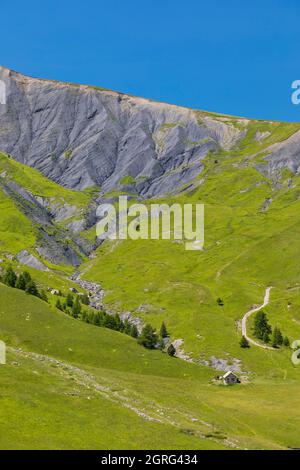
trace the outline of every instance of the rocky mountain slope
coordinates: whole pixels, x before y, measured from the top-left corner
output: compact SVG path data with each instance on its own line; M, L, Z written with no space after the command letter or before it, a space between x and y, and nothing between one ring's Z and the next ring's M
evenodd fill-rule
M272 286L270 301L264 308L272 328L278 327L292 342L300 337L300 273L298 264L300 223L299 124L241 119L171 106L92 87L32 79L2 68L0 76L0 272L10 265L19 274L26 269L48 297L49 303L0 283L0 336L8 345L8 362L1 372L1 397L5 406L0 407L0 447L69 448L136 448L147 447L272 449L300 448L297 416L290 416L290 409L299 410L299 369L291 361L291 350L287 347L264 349L252 342L249 349L240 347L244 314L262 301L267 286ZM114 200L121 191L146 198L163 194L159 202L205 203L205 243L202 251L185 251L183 240L106 240L100 245L95 238L96 208L100 199ZM117 313L145 324L149 322L158 331L164 321L178 357L188 360L179 360L157 351L147 351L129 336L73 318L56 307L58 297L63 302L69 292L88 293L97 289L90 297L90 309L99 301L109 313ZM229 368L236 371L243 381L233 389L225 387L213 378ZM247 322L247 333L253 339L253 316ZM27 438L20 441L16 428Z
M193 180L203 168L202 161L209 152L227 152L234 148L245 138L250 120L238 119L156 102L90 86L70 84L27 77L0 66L0 79L4 85L5 98L0 105L0 149L19 161L37 169L49 178L62 185L74 189L82 189L96 185L106 192L118 188L125 189L147 196L164 194L176 191ZM271 158L266 155L268 164L264 169L269 172L285 166L296 172L300 163L300 134L297 133L282 144L276 145L270 149ZM262 131L258 130L254 137L257 142L263 142L272 134L272 130Z

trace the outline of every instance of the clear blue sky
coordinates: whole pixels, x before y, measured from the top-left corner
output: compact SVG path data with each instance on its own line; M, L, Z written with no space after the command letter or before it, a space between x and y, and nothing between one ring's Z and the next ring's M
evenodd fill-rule
M97 85L154 99L224 113L260 118L300 121L300 106L291 105L291 82L300 78L300 0L205 0L82 0L43 0L1 0L0 12L1 24L0 64L32 76Z

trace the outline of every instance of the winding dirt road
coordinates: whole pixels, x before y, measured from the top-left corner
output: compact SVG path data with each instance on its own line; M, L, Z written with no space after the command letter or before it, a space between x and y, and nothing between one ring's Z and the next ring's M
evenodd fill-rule
M254 313L260 310L266 306L269 302L270 295L270 291L272 287L267 287L265 293L263 304L257 307L252 309L245 314L242 319L242 334L248 341L250 343L258 347L265 349L273 350L275 349L270 346L259 343L252 339L247 335L247 319Z

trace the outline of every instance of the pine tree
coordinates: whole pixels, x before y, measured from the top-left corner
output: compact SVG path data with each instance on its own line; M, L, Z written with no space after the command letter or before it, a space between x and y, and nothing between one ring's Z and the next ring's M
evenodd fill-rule
M270 336L268 332L264 332L263 335L262 340L264 341L262 342L269 343L270 341Z
M114 313L115 324L115 328L113 328L117 331L123 331L124 329L124 324L121 319L119 315L116 313L115 315Z
M17 277L14 271L11 266L9 267L8 267L3 277L3 282L7 285L11 287L15 287L17 279Z
M117 330L117 328L116 319L114 315L112 315L108 314L104 316L104 324L103 324L105 327L113 330Z
M138 339L139 344L143 345L146 348L150 349L154 349L157 343L157 336L155 330L150 324L146 324L143 328L141 334Z
M283 338L284 340L282 333L280 329L278 327L277 337L277 341L279 346L282 346L283 344Z
M138 330L135 324L132 324L131 327L130 332L130 336L134 337L132 338L137 338L138 336Z
M281 345L283 344L283 337L281 332L279 328L275 327L273 332L272 339L272 347L277 348Z
M48 302L47 294L46 293L44 289L42 291L41 289L40 296L41 300L46 301L44 302Z
M34 281L31 281L27 284L26 289L26 293L30 294L31 295L39 297L39 292L36 285Z
M69 307L73 307L73 298L72 294L68 293L66 299L66 306Z
M56 308L62 311L63 311L63 307L61 303L60 299L57 299L56 304Z
M23 273L21 273L18 278L16 282L15 287L21 290L26 290L26 281L24 276Z
M250 346L248 341L246 337L244 336L243 335L240 341L240 346L243 348L249 348Z
M22 274L23 277L25 281L26 285L26 288L27 286L32 280L31 275L26 271L25 270Z
M219 297L217 300L217 304L220 306L223 306L224 304L223 300Z
M283 345L287 347L291 346L290 345L290 342L288 337L286 335L283 340Z
M266 315L263 311L259 311L255 316L254 323L254 336L255 336L259 339L264 340L262 341L268 342L268 338L272 331L272 329L268 322L267 316Z
M86 322L92 324L96 324L94 325L98 324L96 322L95 315L96 315L93 311L89 311L87 317Z
M165 338L169 336L166 326L164 322L162 322L160 330L160 336L163 338Z
M175 356L176 352L176 350L174 346L172 345L174 344L170 344L167 349L167 351L168 355L172 357Z
M77 319L81 312L81 307L80 302L78 297L77 296L72 306L71 312L73 317Z
M89 298L87 294L85 292L81 297L81 303L84 305L89 305Z
M131 333L131 325L127 317L124 322L124 330L123 330L125 334L130 335Z

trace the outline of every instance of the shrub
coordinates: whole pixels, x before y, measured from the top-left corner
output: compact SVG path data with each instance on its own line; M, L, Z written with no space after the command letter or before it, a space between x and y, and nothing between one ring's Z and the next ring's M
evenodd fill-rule
M243 335L240 341L240 346L243 348L249 348L250 346L248 341L246 337L244 336Z

